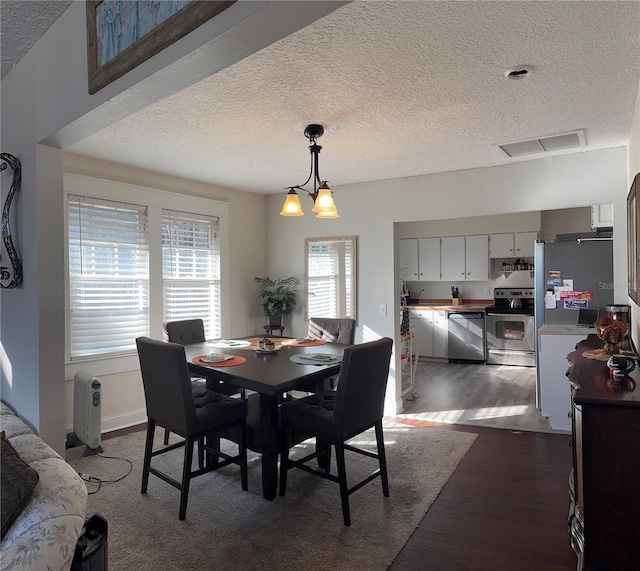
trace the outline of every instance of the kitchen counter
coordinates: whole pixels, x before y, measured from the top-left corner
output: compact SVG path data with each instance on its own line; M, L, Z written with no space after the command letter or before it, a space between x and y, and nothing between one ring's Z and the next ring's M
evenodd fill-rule
M596 330L595 328L589 328L579 327L576 325L546 324L538 329L538 334L543 335L580 335L586 338L587 335L591 334L595 334Z
M445 300L409 300L407 307L410 309L418 310L423 309L428 309L444 311L467 311L471 312L476 311L484 311L486 307L489 307L493 305L493 300L463 300L463 304L459 305L453 305L450 299Z

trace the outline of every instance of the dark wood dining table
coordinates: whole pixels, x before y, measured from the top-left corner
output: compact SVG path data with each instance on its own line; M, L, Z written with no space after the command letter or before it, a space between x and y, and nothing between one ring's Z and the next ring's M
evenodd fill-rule
M221 381L256 392L258 395L250 395L249 399L259 400L259 406L252 407L250 402L250 412L247 420L249 449L262 454L262 479L263 497L271 501L275 498L277 489L279 438L279 403L283 394L288 391L304 389L311 387L322 388L326 379L339 373L340 362L329 365L303 365L291 361L290 357L295 354L314 353L332 354L341 357L348 344L330 343L317 346L298 346L284 345L275 353L263 354L255 352L255 347L223 348L216 347L209 342L185 345L185 352L190 371L214 383ZM195 363L194 358L216 352L244 357L247 362L236 366L218 367Z

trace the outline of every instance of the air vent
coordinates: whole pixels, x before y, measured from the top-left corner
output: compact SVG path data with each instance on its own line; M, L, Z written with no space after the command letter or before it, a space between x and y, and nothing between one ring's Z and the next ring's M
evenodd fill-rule
M555 151L563 149L576 148L585 146L584 130L578 130L578 131L523 141L499 145L499 148L510 157L520 156L538 153L542 153Z

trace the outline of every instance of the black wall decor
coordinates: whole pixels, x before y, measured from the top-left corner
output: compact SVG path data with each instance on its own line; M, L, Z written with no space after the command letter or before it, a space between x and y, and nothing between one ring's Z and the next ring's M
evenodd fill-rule
M13 155L6 153L0 153L0 172L10 167L13 172L13 176L11 185L3 207L1 221L1 231L4 248L11 262L11 267L2 264L2 254L0 254L0 287L7 289L16 288L22 282L23 274L21 260L15 247L11 236L10 217L10 210L13 198L20 188L21 182L21 168L20 161Z

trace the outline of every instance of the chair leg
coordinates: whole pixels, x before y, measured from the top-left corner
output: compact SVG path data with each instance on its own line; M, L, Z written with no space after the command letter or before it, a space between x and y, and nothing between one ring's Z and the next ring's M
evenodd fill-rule
M200 437L198 440L198 465L199 469L203 469L204 467L204 457L205 453L204 446L205 442L204 437Z
M155 430L156 424L155 420L148 419L147 427L147 431L143 464L143 468L141 489L141 493L145 494L147 491L149 476L149 470Z
M169 443L169 439L170 431L167 429L165 429L164 436L163 444L166 445L170 444Z
M324 470L325 473L329 473L331 465L331 444L316 437L316 452L318 453L317 462L319 467Z
M179 520L184 520L186 516L186 512L191 475L191 466L193 458L193 453L194 441L192 436L188 436L185 441L185 451L184 458L182 482L179 513Z
M341 500L342 506L344 525L346 526L350 526L350 516L348 487L347 482L344 450L344 446L342 442L335 444L336 454L336 459L338 474Z
M383 490L383 494L385 497L389 497L389 488L386 458L383 436L382 421L380 421L375 424L375 429L380 470Z
M289 460L289 446L291 435L289 428L283 426L281 432L281 441L280 450L281 454L280 463L279 488L279 495L284 496L286 492L287 477L289 466L288 464Z
M241 440L239 444L240 465L241 477L241 485L243 491L248 491L248 477L247 454L247 429L246 422L243 422L241 426Z

